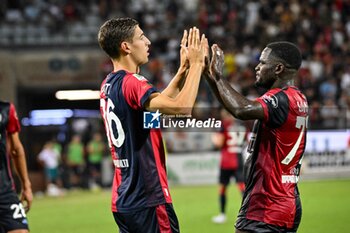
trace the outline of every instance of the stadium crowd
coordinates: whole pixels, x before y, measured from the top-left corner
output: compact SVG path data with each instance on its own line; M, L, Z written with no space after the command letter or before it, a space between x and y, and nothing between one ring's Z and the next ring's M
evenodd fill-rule
M253 86L255 79L254 69L262 46L271 41L286 40L294 42L300 47L303 57L303 63L297 84L307 96L311 109L311 128L346 128L350 121L350 1L346 0L293 0L289 1L265 0L219 0L215 1L205 0L88 0L61 1L53 0L9 0L0 2L0 47L55 45L66 43L77 43L89 46L97 46L96 35L99 27L104 20L116 16L128 16L137 19L152 42L152 59L144 69L143 73L161 90L170 80L178 61L179 40L183 29L195 24L207 35L210 43L217 43L224 49L226 57L225 75L235 87L247 96L255 97L260 95ZM203 81L197 102L209 107L218 105Z

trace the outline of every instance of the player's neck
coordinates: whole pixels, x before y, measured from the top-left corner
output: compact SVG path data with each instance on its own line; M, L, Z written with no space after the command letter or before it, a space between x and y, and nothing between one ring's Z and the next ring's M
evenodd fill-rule
M119 70L125 70L131 73L138 73L139 71L139 66L137 65L132 61L128 59L122 59L118 60L112 60L114 69L113 71L115 72Z
M277 79L275 83L274 83L270 89L279 88L284 88L289 86L293 86L295 85L294 83L294 79L286 79L288 80Z

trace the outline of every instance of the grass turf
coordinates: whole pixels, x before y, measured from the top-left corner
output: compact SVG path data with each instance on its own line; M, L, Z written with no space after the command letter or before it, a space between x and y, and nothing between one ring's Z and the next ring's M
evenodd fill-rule
M110 211L110 191L94 192L74 191L63 197L55 198L49 197L35 198L32 208L28 215L31 232L36 233L101 233L118 232L117 226L115 225L113 217ZM341 233L348 232L350 228L350 222L347 217L350 212L350 180L338 180L334 181L300 182L299 187L301 194L303 210L302 220L298 233L324 233L328 232L337 233ZM228 191L228 204L227 209L228 221L224 224L218 225L211 222L211 217L217 214L219 209L218 205L217 186L196 186L192 187L184 186L179 186L171 187L171 191L176 212L180 221L181 232L186 233L234 232L234 221L240 205L240 195L236 187L231 185Z

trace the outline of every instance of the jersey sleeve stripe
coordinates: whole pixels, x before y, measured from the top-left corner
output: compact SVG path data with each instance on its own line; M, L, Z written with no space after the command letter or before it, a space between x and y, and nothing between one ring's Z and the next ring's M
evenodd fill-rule
M147 91L142 97L140 101L142 107L144 107L145 102L147 101L152 93L158 92L156 88L154 87L151 88L147 90Z

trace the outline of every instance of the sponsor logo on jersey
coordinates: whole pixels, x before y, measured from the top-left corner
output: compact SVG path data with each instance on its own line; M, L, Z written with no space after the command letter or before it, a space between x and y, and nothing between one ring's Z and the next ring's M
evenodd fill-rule
M262 97L265 103L267 103L272 104L270 105L274 108L278 108L278 100L276 96L274 95L265 95Z
M299 177L295 175L282 175L282 183L298 183Z
M141 81L147 81L147 79L141 75L137 74L133 74L134 77Z
M115 159L117 160L113 160L114 166L117 168L125 168L129 167L129 163L128 159Z

